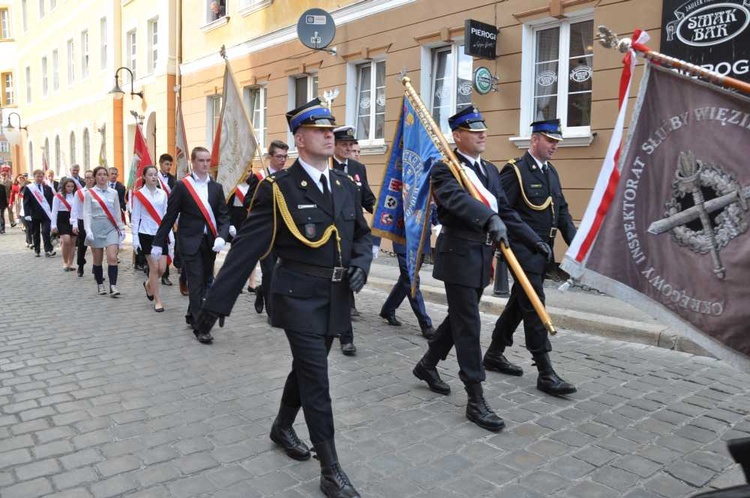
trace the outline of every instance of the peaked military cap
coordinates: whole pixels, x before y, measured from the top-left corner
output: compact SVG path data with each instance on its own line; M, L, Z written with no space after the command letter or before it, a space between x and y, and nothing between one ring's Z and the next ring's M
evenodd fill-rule
M346 125L333 129L335 141L349 141L356 142L356 131L354 127Z
M303 105L286 113L288 124L292 133L295 133L299 127L336 128L335 118L327 107L323 105L319 98L316 98Z
M552 120L537 121L531 124L532 129L532 133L541 133L549 138L558 141L563 141L560 119L550 119Z
M476 106L470 105L454 115L448 118L450 128L454 131L460 129L476 132L486 131L487 128L482 115Z

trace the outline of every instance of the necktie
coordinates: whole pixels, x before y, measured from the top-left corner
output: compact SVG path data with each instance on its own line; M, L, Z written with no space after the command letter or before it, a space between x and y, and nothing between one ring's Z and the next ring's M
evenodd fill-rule
M330 191L328 186L328 182L326 177L325 174L321 174L320 181L322 185L323 189L323 193L326 198L330 200Z
M472 167L485 187L487 187L488 183L488 179L484 172L482 170L481 165L478 161L473 163L472 162Z

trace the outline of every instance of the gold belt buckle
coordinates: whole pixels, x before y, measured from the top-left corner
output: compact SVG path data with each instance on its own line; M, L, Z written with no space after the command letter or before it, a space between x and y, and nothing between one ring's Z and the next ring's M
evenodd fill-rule
M554 239L556 236L558 230L556 227L552 227L550 230L550 234L549 235L550 239Z
M343 280L345 268L343 267L334 267L333 269L331 282L340 282Z

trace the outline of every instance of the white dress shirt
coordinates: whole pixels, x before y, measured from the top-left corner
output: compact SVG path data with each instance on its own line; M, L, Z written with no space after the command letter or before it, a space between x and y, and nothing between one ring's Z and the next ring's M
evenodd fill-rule
M67 212L68 208L64 205L57 195L54 196L52 207L52 212L51 229L57 229L57 218L59 212ZM71 206L72 211L72 206L75 201L73 193L65 195L65 199Z
M322 171L298 158L300 164L307 173L312 179L321 192L324 192L323 186L320 180L321 174L325 176L326 180L328 183L328 191L332 192L331 188L330 177L329 173L331 169L326 168Z
M131 216L131 225L132 233L137 233L151 235L155 235L160 225L153 218L149 212L137 198L134 198ZM154 188L153 192L148 187L144 187L138 191L145 196L151 203L159 216L163 217L166 211L167 203L167 195L161 188Z

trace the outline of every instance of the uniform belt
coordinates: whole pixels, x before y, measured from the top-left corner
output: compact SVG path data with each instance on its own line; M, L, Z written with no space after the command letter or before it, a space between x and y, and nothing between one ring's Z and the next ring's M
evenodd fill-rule
M346 267L325 267L298 262L299 261L283 260L279 259L277 265L298 272L311 276L329 279L333 282L338 282L342 281L345 274Z
M554 240L556 237L558 229L556 227L552 227L550 230L549 234L549 238Z
M491 246L492 242L488 233L480 233L473 231L463 230L450 227L443 225L441 229L441 233L447 235L464 239L483 243Z

